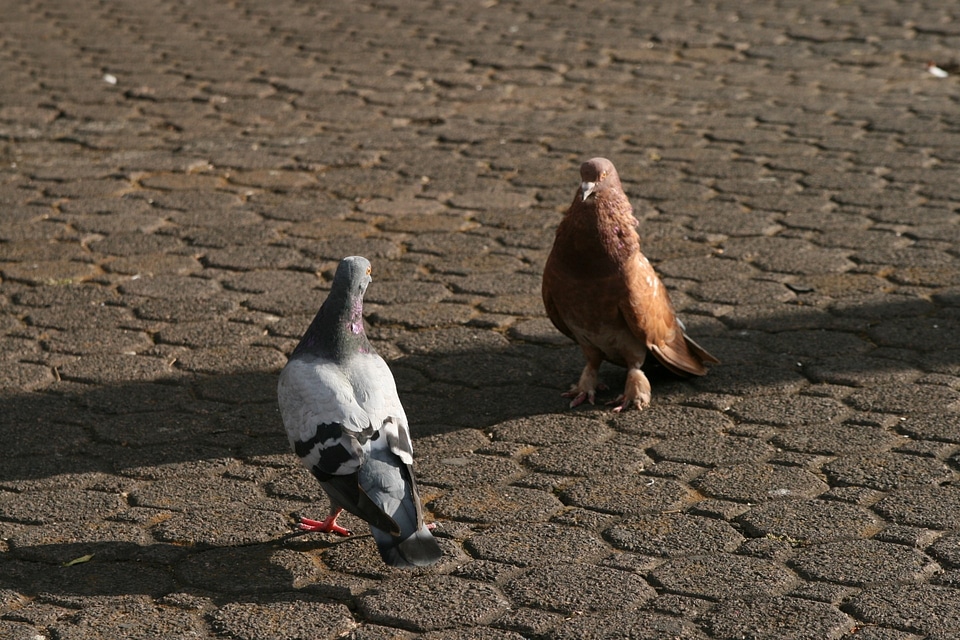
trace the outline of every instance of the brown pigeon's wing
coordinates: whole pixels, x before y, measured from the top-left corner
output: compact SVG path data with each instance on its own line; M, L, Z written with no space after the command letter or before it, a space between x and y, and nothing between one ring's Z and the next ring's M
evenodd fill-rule
M547 315L556 328L567 337L574 338L574 334L563 320L554 295L555 287L563 286L562 278L560 276L552 254L548 258L547 262L544 268L542 283L542 297Z
M620 306L621 312L634 335L645 341L648 348L662 364L675 373L701 375L707 373L703 363L690 351L685 334L677 319L666 290L653 268L643 255L639 253L624 265L624 277L627 294Z

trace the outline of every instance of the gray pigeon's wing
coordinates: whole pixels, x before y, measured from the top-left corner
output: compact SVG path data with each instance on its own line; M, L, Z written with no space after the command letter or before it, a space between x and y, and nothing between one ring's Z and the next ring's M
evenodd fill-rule
M292 446L302 463L320 482L334 504L387 531L399 531L397 524L375 503L370 499L360 486L358 473L367 454L357 436L367 440L365 434L373 435L369 417L357 402L349 380L335 363L310 357L291 360L281 374L278 386L278 395L282 418Z
M367 456L357 476L362 490L395 524L395 531L375 526L372 531L383 560L393 566L428 566L438 561L442 554L440 547L424 523L420 499L413 471L413 449L406 416L396 390L394 379L387 364L377 354L368 354L356 359L351 371L363 372L353 380L358 399L376 426L376 430L364 447Z
M406 416L398 395L394 378L386 362L378 354L372 353L351 360L350 373L356 394L357 400L367 413L374 429L382 431L386 436L390 449L407 465L413 464L413 450Z
M335 505L342 507L370 524L374 530L382 530L392 536L400 535L401 531L400 525L383 510L380 505L373 501L361 485L361 480L358 472L345 476L332 476L324 480L320 480L321 485Z
M285 428L291 443L307 440L315 436L317 424L341 424L345 430L358 434L370 431L371 418L359 403L349 376L337 363L316 357L304 356L289 360L281 373L278 384L278 400Z

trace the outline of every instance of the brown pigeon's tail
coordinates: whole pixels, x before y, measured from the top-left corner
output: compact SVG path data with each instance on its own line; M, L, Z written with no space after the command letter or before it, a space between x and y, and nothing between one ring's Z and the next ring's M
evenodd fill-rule
M701 376L707 373L705 363L719 364L719 360L713 356L685 334L681 333L682 341L676 340L672 343L660 345L648 345L649 349L666 368L678 375L694 375Z
M692 353L701 363L712 364L720 364L720 360L708 352L688 336L684 333L684 339L687 347ZM706 372L704 368L704 373Z

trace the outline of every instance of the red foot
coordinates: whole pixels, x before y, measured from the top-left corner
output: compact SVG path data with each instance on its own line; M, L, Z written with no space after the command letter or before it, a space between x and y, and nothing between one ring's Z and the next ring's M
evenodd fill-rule
M303 531L311 532L334 533L343 536L351 536L351 531L337 524L336 521L342 510L338 510L329 516L324 521L319 521L301 517L298 524L298 528Z

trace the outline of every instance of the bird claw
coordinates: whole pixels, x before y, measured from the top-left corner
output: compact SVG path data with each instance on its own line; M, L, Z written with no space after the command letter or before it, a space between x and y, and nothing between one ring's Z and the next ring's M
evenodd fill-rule
M612 411L615 413L620 413L633 407L635 407L638 411L642 410L649 405L649 400L644 402L642 398L626 399L624 395L620 395L618 398L606 403L607 406L618 405Z
M351 531L337 524L336 521L337 514L329 517L322 521L313 520L305 517L301 517L298 523L298 527L301 531L310 532L333 533L346 537L352 535Z
M595 401L596 390L604 391L608 388L607 385L601 383L596 385L595 389L585 390L581 390L579 385L575 385L568 391L561 394L562 397L569 398L573 398L569 406L570 408L574 408L586 401L593 405Z
M585 401L588 401L591 405L595 403L595 394L592 390L591 392L582 391L578 393L575 389L573 391L561 394L564 397L573 398L568 407L572 408L577 407Z

